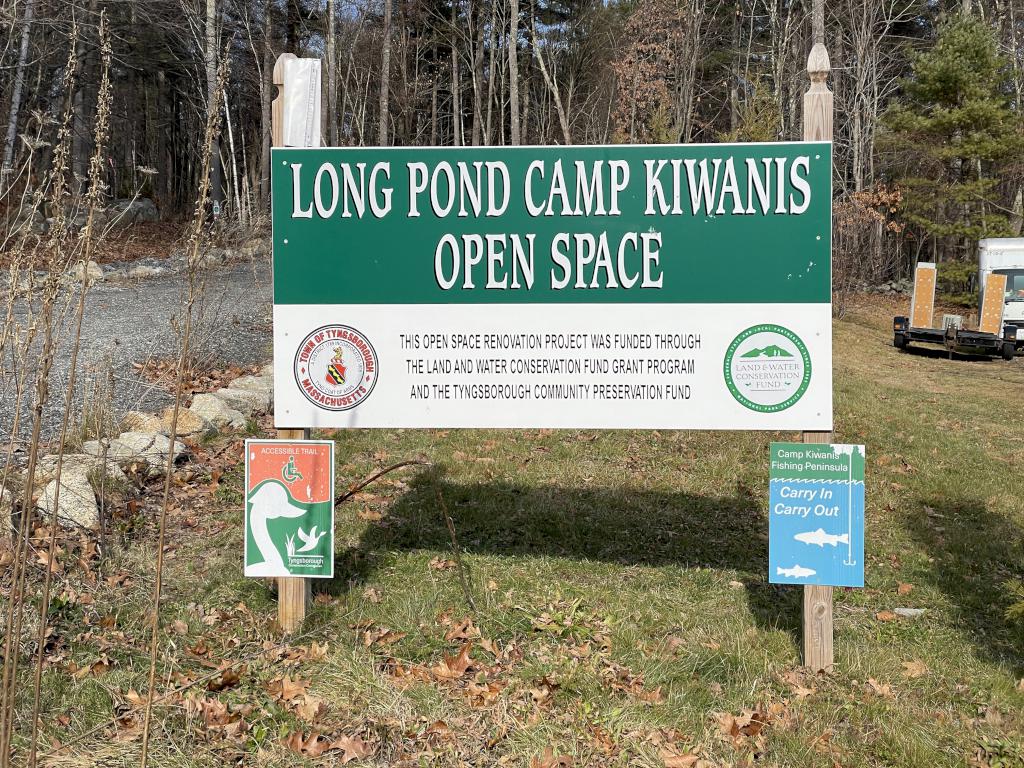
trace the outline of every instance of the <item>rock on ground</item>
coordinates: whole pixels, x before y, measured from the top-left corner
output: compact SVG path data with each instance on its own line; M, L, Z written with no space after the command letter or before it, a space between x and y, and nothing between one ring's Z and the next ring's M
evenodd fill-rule
M251 416L255 413L266 413L270 407L270 392L257 392L231 387L216 390L213 395L225 402L227 406L240 412L247 417Z
M230 407L222 400L209 393L195 395L189 410L207 421L216 427L244 428L247 418L239 411Z
M128 431L151 432L159 432L163 430L160 418L153 414L137 411L129 411L124 414L121 422L124 428Z
M178 415L177 428L177 434L182 437L203 436L213 430L211 422L200 414L186 408L181 408ZM170 435L174 406L168 406L161 415L159 419L159 431Z
M169 438L163 434L146 432L124 432L117 438L109 440L106 456L108 460L120 463L142 460L149 464L153 471L162 472L167 460L171 447ZM82 446L85 452L95 456L103 456L103 444L99 441L88 441ZM184 454L187 447L176 441L173 449L174 461Z
M115 483L127 483L128 479L118 464L110 459L104 464L100 456L84 453L65 454L62 466L62 475L80 473L91 474L98 479L101 471L107 478ZM55 477L58 459L57 455L48 455L40 458L37 465L36 482L49 482Z
M155 222L160 220L159 210L153 200L146 198L127 198L116 200L107 208L107 219L117 226L124 226L138 222Z
M238 389L257 393L265 397L268 404L273 400L273 377L245 375L238 378L230 383L229 389Z
M40 508L49 516L55 515L61 526L72 528L78 526L91 529L98 524L99 514L96 496L85 471L78 470L61 473L59 499L57 492L57 479L47 484L39 503Z
M5 488L0 487L0 534L14 532L14 526L12 522L12 518L14 511L14 496L12 492Z
M103 281L105 277L103 268L96 261L89 261L86 265L86 281L90 285ZM81 261L68 268L62 277L62 282L67 285L75 285L80 284L82 277Z

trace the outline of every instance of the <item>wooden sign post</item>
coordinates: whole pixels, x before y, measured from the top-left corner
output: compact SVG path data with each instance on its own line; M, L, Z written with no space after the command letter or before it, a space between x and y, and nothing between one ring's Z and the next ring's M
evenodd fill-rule
M824 43L824 0L815 0L813 12L814 43L807 62L810 86L804 96L803 127L803 139L809 141L831 141L833 137L833 95L826 83L830 68L830 59ZM833 662L833 588L829 586L807 585L804 589L802 624L803 632L803 663L815 672L832 670ZM803 443L832 443L832 432L803 432Z
M299 577L282 577L277 579L278 593L278 620L282 630L287 633L293 632L300 627L304 620L311 595L311 582L307 579ZM294 54L286 53L278 57L273 70L273 84L280 90L272 103L272 146L284 146L284 66L286 61L296 58ZM277 436L281 439L310 439L310 429L277 429ZM319 122L320 116L316 114L315 119Z

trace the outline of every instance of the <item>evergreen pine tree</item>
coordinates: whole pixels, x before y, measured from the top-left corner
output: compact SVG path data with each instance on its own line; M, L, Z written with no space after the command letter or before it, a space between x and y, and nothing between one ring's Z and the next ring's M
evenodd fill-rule
M934 47L913 57L913 74L904 85L904 99L886 112L885 123L890 132L883 145L890 150L895 179L903 189L902 214L921 234L932 239L935 259L973 254L977 239L1010 234L1005 206L998 201L1000 169L1022 148L1017 120L1009 105L1006 63L999 57L995 36L982 20L962 17L943 23Z

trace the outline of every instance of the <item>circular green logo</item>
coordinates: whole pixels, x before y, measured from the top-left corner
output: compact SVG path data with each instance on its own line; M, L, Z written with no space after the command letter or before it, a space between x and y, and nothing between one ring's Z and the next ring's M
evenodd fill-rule
M760 324L748 328L739 334L728 347L724 360L723 370L726 384L733 397L746 408L763 413L773 413L787 409L800 400L807 390L811 376L811 360L806 346L794 332L782 326L771 324Z

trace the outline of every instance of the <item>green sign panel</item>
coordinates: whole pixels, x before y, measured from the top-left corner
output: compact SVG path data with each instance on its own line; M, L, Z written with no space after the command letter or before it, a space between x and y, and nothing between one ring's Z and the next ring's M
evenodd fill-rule
M273 154L274 304L485 303L497 302L830 303L831 144L825 143L785 143L781 144L483 148L380 148L274 149Z
M246 576L331 578L333 574L334 532L334 480L333 441L314 441L260 440L250 439L245 442L246 487L244 569Z

